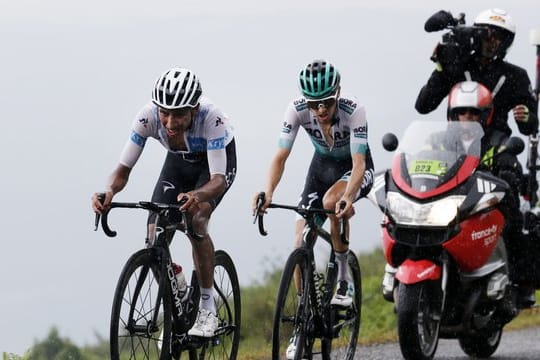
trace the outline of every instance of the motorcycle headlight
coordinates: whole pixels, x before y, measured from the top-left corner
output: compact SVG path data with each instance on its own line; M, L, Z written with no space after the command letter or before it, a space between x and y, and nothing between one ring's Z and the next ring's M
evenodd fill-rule
M394 192L388 192L387 197L387 206L390 214L397 224L419 226L448 226L449 223L456 218L459 208L465 199L465 195L457 195L448 197L443 199L428 203L421 204L410 200L398 193Z

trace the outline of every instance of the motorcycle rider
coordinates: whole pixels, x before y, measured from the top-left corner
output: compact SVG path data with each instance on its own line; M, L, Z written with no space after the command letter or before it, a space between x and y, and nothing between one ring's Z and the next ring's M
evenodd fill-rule
M437 57L437 47L434 56L437 66L417 97L415 108L420 114L426 114L436 109L456 83L466 80L476 80L492 91L493 100L493 113L490 126L484 130L491 143L502 143L512 133L508 123L508 112L512 111L520 133L528 135L538 132L537 104L528 75L524 69L503 60L515 37L516 27L511 17L506 11L499 9L490 9L482 12L475 19L474 26L484 31L480 51L474 54L468 62L451 66L445 68ZM514 192L508 202L509 221L503 238L508 239L507 248L509 256L511 280L517 287L518 307L529 307L535 303L534 280L530 278L533 273L531 267L535 259L530 259L531 254L527 250L529 246L529 239L523 235L523 217L519 208L519 193L525 184L521 166L515 156L507 154L493 159L492 169L495 174L508 182Z

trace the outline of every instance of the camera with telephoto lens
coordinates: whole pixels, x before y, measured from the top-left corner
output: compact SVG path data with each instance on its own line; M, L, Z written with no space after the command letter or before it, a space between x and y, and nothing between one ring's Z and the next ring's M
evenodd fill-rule
M442 35L442 39L431 58L432 61L440 63L445 71L456 73L461 72L466 64L477 54L481 53L481 47L482 41L486 36L487 29L483 27L465 25L465 13L460 13L458 17L454 18L450 12L441 10L430 17L426 22L424 28L426 32L434 32L447 29L450 30Z

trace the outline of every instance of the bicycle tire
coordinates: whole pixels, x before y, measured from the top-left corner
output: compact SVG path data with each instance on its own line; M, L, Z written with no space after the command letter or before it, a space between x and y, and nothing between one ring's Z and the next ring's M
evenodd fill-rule
M207 340L198 350L198 355L197 359L225 359L234 360L237 356L240 338L241 314L241 308L240 287L236 270L233 262L229 255L223 250L216 250L215 255L214 278L214 299L218 321L218 328L215 335Z
M159 284L160 266L151 249L142 249L131 256L125 264L118 281L114 296L111 317L110 340L110 354L112 360L118 360L126 358L133 359L155 359L170 360L171 312L171 300L170 287L165 284L160 293ZM158 316L156 320L152 319L157 312Z
M321 349L323 360L338 359L353 360L357 345L361 320L362 284L360 266L357 258L353 251L348 250L348 263L355 289L352 305L347 308L331 307L331 323L334 330L334 338L323 338ZM334 341L337 345L335 350L332 350Z
M296 351L294 359L301 359L306 355L304 345L308 336L306 332L306 326L308 322L307 315L310 308L309 283L308 257L305 249L299 248L293 251L289 256L284 267L281 277L273 320L272 341L272 359L277 360L286 359L286 352L289 345L293 340L296 344ZM300 273L301 285L302 293L308 295L299 297L295 281L295 269L299 268ZM312 349L307 349L308 353Z

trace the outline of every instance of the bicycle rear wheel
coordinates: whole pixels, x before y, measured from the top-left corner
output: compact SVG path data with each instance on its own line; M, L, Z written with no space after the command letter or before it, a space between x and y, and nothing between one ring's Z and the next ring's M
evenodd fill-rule
M214 280L214 298L218 320L218 327L214 336L206 341L199 350L198 359L236 359L239 345L240 336L241 314L241 307L240 288L237 273L232 260L228 254L222 250L216 250L215 255Z
M160 294L159 283L159 266L150 249L143 249L131 256L125 265L119 278L114 297L111 316L110 341L110 352L112 360L127 359L155 359L166 360L170 359L171 310L170 289L165 285Z
M314 339L310 339L306 331L308 324L311 311L309 292L309 275L307 270L308 264L307 252L303 249L295 249L289 257L285 265L281 278L274 315L273 323L272 342L272 359L276 360L287 359L287 351L290 352L289 356L295 359L301 359L305 356L310 357ZM295 352L288 348L291 344L295 347ZM299 292L297 289L301 289L302 296L298 296ZM295 268L298 275L295 281Z
M362 290L361 273L359 263L355 254L349 250L348 255L348 262L355 289L352 305L346 308L331 306L331 321L334 335L334 339L328 338L322 339L322 356L324 360L337 359L341 359L350 360L354 359L358 338L361 319L361 312Z

